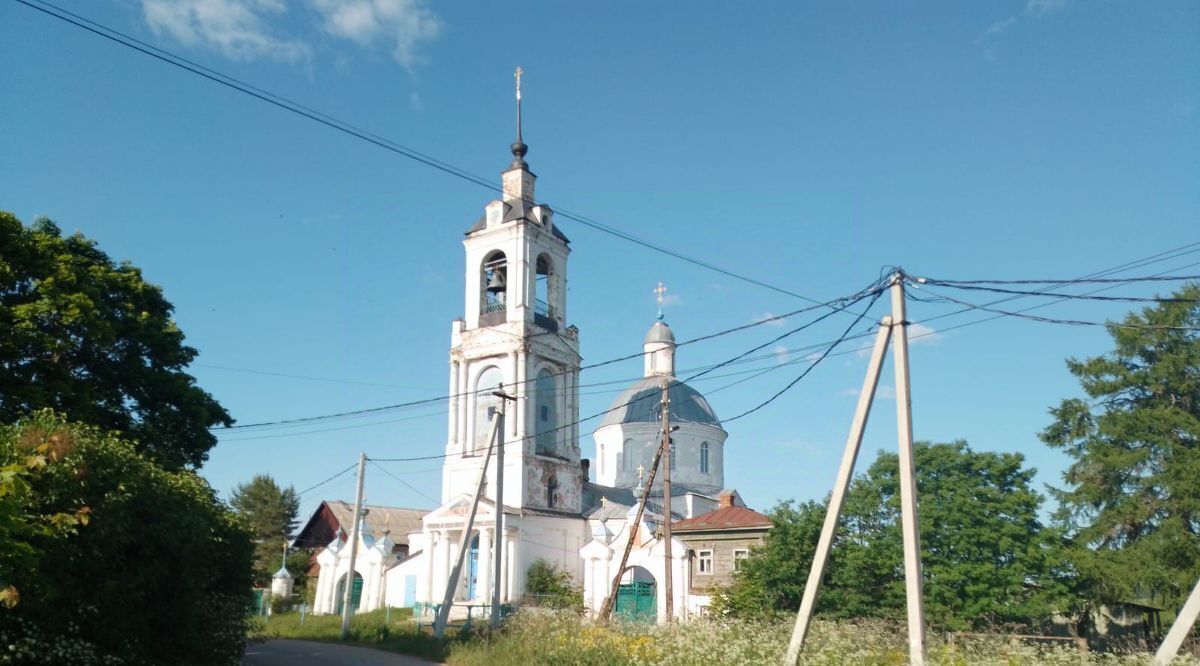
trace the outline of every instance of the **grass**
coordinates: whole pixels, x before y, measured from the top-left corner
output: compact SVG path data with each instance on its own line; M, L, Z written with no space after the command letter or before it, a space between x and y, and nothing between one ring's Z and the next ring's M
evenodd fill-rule
M781 663L791 629L791 622L739 622L707 620L666 627L624 624L600 625L568 616L549 616L518 613L501 633L477 637L450 647L447 663L453 666L530 666L567 664L583 666L617 666L655 664L674 666L697 666ZM1153 663L1152 654L1081 654L1072 646L1011 643L1003 636L986 636L949 644L931 634L928 649L928 664L940 666L1132 666ZM907 663L907 646L904 629L878 622L815 622L801 659L802 665L835 665L900 666ZM1200 659L1182 656L1174 663L1180 666L1200 666Z
M280 613L257 621L250 635L251 640L292 639L328 642L342 642L411 655L435 661L444 661L449 653L449 648L456 639L440 639L431 635L427 628L420 630L411 619L411 609L391 609L390 623L384 610L358 614L352 618L347 640L340 640L341 617L332 615L307 615L302 622L299 613Z

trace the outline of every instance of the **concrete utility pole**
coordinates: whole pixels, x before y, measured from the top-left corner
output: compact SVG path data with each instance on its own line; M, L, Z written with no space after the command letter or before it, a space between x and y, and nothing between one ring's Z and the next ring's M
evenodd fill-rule
M810 571L785 659L786 666L795 666L807 634L813 610L854 467L889 342L894 345L902 529L909 646L909 662L914 666L923 666L925 662L925 631L914 461L912 434L906 310L903 273L897 272L891 277L892 315L882 320L844 453Z
M895 382L899 449L899 472L901 503L901 513L910 665L921 666L925 663L925 626L923 610L923 596L913 447L907 329L904 275L898 272L893 275L891 287L893 326L899 326L898 334L894 335Z
M605 601L598 616L601 621L606 621L610 616L615 605L621 579L625 572L636 534L637 529L641 522L649 495L649 490L652 486L662 455L662 446L657 449L655 458L651 466L649 478L633 522L629 527L629 534L619 566L611 584L610 592Z
M362 507L366 456L364 451L359 457L357 487L350 536L350 561L349 568L345 576L345 586L343 599L342 618L340 633L340 639L345 640L348 632L350 619L352 612L351 604L354 581L358 542L360 537L359 529Z
M493 537L494 571L492 578L493 589L491 611L491 624L493 628L499 627L502 590L502 563L504 524L504 459L506 406L507 402L516 398L503 392L503 384L492 394L501 399L497 415L496 470L496 497L495 528Z
M876 391L888 344L892 334L892 319L886 315L881 321L852 425L811 566L793 632L789 644L785 663L791 666L797 662L802 645L807 635L819 587L821 583L847 491L851 481L855 463Z
M501 422L500 414L498 410L493 419L489 441L489 446L480 469L480 476L468 516L468 519L461 536L455 565L448 577L442 604L438 611L434 625L434 635L440 638L443 636L463 565L473 529L479 503L486 480L488 468L498 436L498 432Z
M672 543L671 520L672 522L670 472L673 461L673 453L670 441L671 432L669 411L670 401L668 380L664 377L662 381L662 396L661 401L662 425L660 457L666 457L663 463L663 497L664 571L665 616L668 623L673 622L673 594Z
M1200 616L1200 581L1198 581L1176 618L1155 656L1155 665L1160 666L1167 666L1177 654L1184 640Z

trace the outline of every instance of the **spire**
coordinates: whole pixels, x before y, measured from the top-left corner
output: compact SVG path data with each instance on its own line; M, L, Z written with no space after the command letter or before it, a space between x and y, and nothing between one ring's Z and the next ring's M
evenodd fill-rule
M516 141L511 145L511 149L514 159L511 165L512 168L525 168L526 164L523 158L526 154L528 150L528 146L524 143L522 138L521 93L521 78L523 74L522 68L518 66L514 73L516 85Z

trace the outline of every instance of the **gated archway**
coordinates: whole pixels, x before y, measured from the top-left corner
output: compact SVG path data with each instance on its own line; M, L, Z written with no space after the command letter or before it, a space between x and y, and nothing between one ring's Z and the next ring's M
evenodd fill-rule
M363 577L355 571L353 581L353 586L351 590L351 611L353 612L357 610L360 604L362 594L363 582ZM339 580L336 587L335 597L336 601L336 614L341 615L343 611L345 594L346 573Z
M626 619L655 622L657 615L656 583L652 574L645 568L633 565L625 575L622 583L618 589L615 608L616 614Z

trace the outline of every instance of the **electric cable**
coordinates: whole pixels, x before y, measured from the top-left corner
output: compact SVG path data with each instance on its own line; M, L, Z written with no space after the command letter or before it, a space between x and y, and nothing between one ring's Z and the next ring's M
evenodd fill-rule
M349 472L354 470L357 466L357 462L338 472L324 480L297 493L297 497L301 497L310 492L335 480Z
M392 473L381 465L377 464L371 457L366 458L373 466L386 475L399 482L414 492L433 503L435 507L441 504L440 500L435 499L414 486L398 476Z

